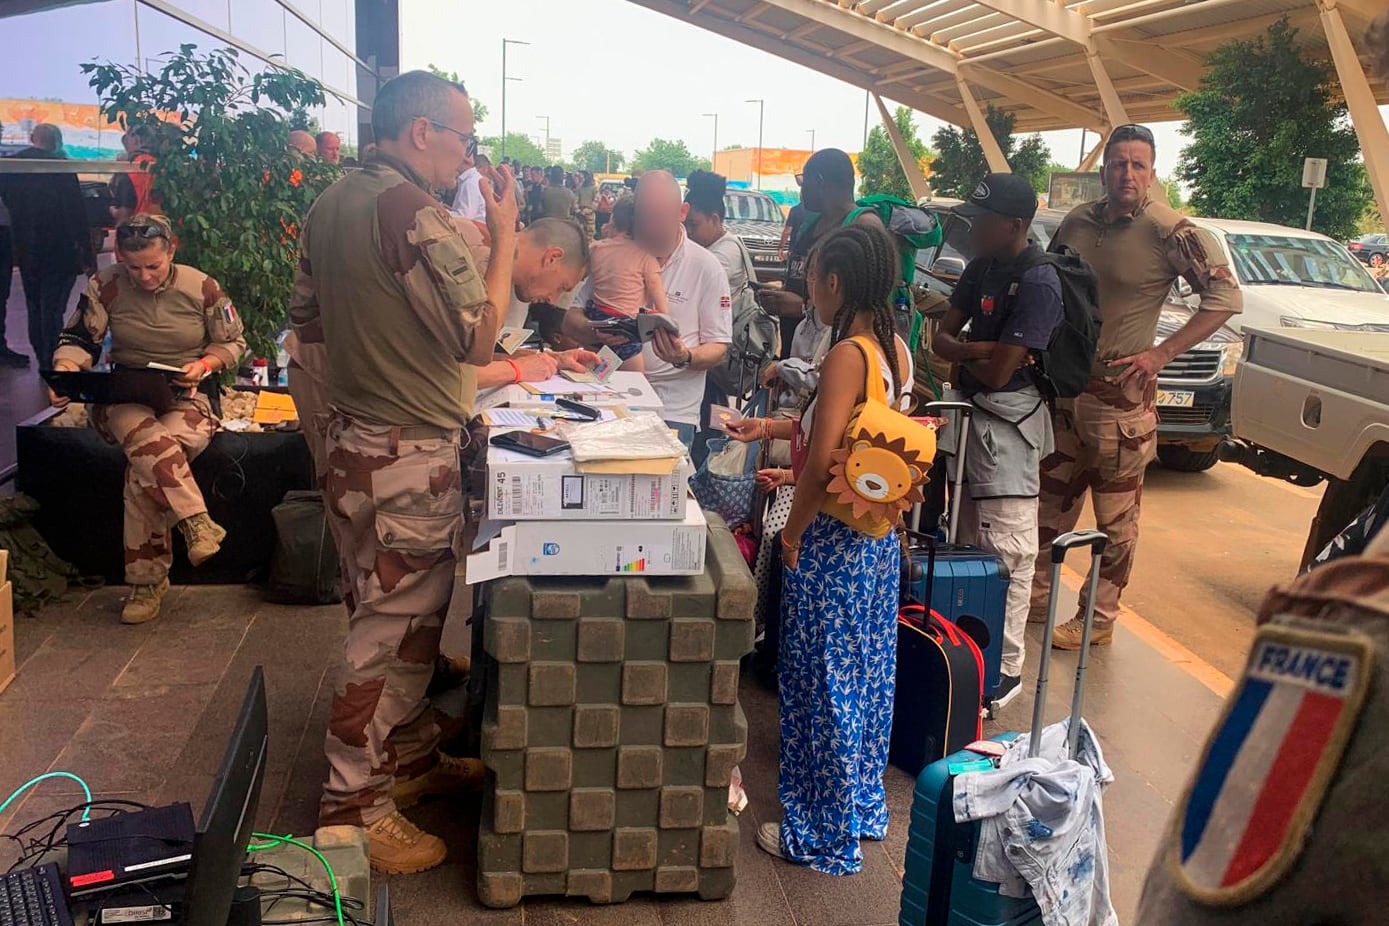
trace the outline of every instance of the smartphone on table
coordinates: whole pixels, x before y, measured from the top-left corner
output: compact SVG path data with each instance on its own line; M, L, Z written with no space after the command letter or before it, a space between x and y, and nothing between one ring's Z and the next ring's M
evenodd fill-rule
M536 457L548 457L562 452L568 449L569 443L559 439L524 431L510 431L495 435L490 440L491 445L504 449Z

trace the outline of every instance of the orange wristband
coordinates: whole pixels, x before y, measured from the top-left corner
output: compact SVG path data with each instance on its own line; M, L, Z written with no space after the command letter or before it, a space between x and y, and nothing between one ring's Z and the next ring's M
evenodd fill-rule
M518 384L522 382L522 372L518 363L513 359L509 358L505 358L506 362L511 366L514 375L513 384Z

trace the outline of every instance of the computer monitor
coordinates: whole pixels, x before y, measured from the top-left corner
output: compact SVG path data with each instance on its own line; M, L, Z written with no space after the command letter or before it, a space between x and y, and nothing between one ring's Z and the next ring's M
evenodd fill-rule
M375 896L373 919L374 926L395 926L391 905L388 883L382 880L378 886Z
M244 863L256 816L265 771L268 742L267 702L262 666L257 666L253 672L236 725L194 836L191 866L186 886L182 923L186 926L225 926Z

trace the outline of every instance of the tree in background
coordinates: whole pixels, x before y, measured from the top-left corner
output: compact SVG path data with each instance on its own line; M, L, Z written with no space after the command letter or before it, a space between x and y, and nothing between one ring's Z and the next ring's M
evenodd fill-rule
M507 132L505 155L514 161L527 166L548 166L550 162L543 149L523 132ZM499 161L502 156L501 140L499 136L490 136L479 139L480 145L491 150L493 158Z
M657 170L668 170L677 177L686 177L696 169L710 170L710 160L695 156L683 141L654 138L645 149L637 151L632 163L632 169L636 171Z
M858 170L861 176L861 190L864 195L887 194L914 202L915 198L888 133L881 124L870 131L866 144L858 159ZM930 165L937 157L918 136L913 110L899 105L892 116L916 162L929 174Z
M1304 157L1322 157L1328 160L1326 187L1317 192L1314 229L1340 240L1353 236L1372 197L1364 166L1358 161L1359 147L1330 64L1296 45L1297 31L1285 19L1271 26L1266 37L1228 43L1213 51L1199 90L1179 97L1176 106L1188 115L1182 131L1193 140L1182 153L1176 176L1192 189L1191 206L1198 215L1262 221L1301 228L1305 223L1309 192L1301 184Z
M574 169L605 173L621 171L626 158L619 150L609 148L602 142L589 140L584 142L572 151L571 158Z
M1188 203L1184 198L1180 186L1180 182L1176 174L1159 179L1166 194L1168 204L1175 210L1182 212L1188 212Z
M481 125L485 120L489 112L487 105L480 100L470 95L469 99L473 108L475 125ZM466 86L464 82L456 72L442 70L431 63L425 67L428 71L451 82Z
M250 346L258 356L273 357L275 341L283 327L298 263L298 224L320 192L342 173L337 167L289 149L290 113L324 106L323 85L296 70L272 69L250 76L233 49L219 49L201 56L187 43L168 56L159 72L143 72L128 66L94 62L81 65L99 96L102 112L126 128L148 125L156 139L153 187L179 238L179 259L217 279L242 316Z
M937 131L932 140L940 155L932 162L932 188L939 195L966 198L990 171L977 135L972 129L963 129L947 126ZM1015 116L989 105L985 120L1013 172L1027 178L1039 194L1047 191L1051 153L1039 135L1034 134L1021 139L1013 134Z

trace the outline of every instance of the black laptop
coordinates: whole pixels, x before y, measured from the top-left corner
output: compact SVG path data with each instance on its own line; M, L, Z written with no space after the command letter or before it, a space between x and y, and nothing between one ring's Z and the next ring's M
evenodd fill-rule
M121 369L109 372L44 370L41 375L56 394L83 403L99 405L124 404L140 404L148 407L158 416L166 413L174 406L174 395L169 382L170 374L159 370L133 369Z

